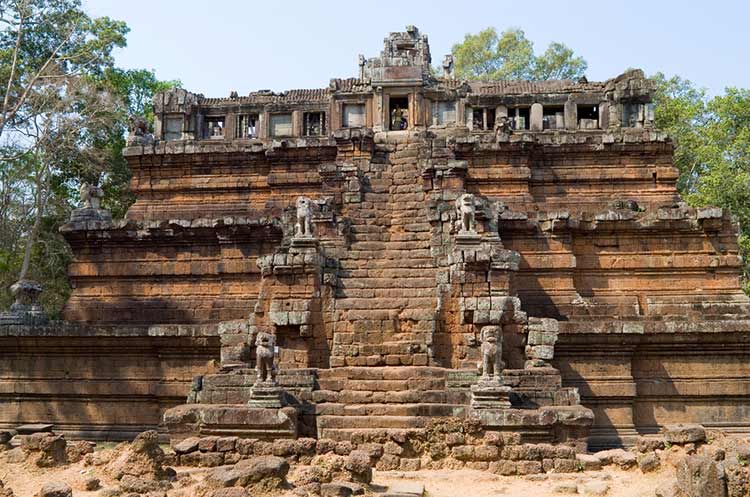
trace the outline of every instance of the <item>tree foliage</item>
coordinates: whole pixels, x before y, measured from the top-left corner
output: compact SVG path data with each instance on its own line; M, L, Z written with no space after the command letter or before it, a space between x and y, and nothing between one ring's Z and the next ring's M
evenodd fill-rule
M726 88L725 94L709 98L704 90L697 88L689 81L677 77L667 78L659 72L652 78L657 82L656 107L656 125L670 134L675 144L675 164L680 172L678 187L684 198L693 205L700 206L715 205L726 209L734 215L740 226L740 247L746 262L750 253L750 89ZM745 263L745 282L750 275L750 264ZM746 291L750 289L746 282Z
M78 187L82 181L102 185L105 191L104 205L112 209L115 215L123 215L132 200L127 190L130 172L122 156L129 113L148 114L151 95L176 82L161 82L148 70L120 70L113 65L112 50L124 46L128 28L124 23L107 18L91 18L83 11L79 0L0 0L0 286L0 306L9 304L10 298L7 289L17 279L30 277L44 284L43 304L53 315L67 299L68 285L65 272L70 256L69 248L58 232L78 201Z
M583 58L574 56L573 50L561 43L554 42L540 55L535 55L532 42L526 38L525 33L518 28L508 29L499 34L491 27L474 34L467 34L462 42L454 45L452 49L456 74L459 78L486 80L518 80L578 79L584 75L588 65Z

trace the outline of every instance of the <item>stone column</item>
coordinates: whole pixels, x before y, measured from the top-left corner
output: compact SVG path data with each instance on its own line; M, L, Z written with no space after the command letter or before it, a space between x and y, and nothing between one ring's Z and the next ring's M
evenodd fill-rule
M530 112L530 131L543 131L543 108L542 104L538 103L534 103L531 107Z
M610 113L609 108L609 104L606 100L599 103L599 129L606 129L609 127Z
M384 101L383 88L379 85L375 90L374 104L373 107L374 111L373 122L373 131L378 132L385 130L384 111Z
M577 120L577 104L573 99L569 97L564 106L564 113L565 125L566 129L571 130L576 130L578 125Z

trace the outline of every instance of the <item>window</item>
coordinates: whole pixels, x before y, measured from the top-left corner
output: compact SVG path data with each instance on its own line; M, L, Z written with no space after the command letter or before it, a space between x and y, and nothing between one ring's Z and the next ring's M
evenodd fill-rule
M564 120L564 106L549 106L545 105L543 108L543 129L564 129L565 125Z
M364 104L345 104L343 107L343 128L363 127L365 124L365 108Z
M239 138L258 138L257 127L259 121L258 114L238 115L237 136Z
M408 128L409 117L408 114L408 97L399 97L391 96L389 99L390 130L403 130Z
M319 136L325 134L325 113L321 112L305 112L303 115L303 136Z
M518 107L514 108L508 109L508 116L511 121L511 125L512 129L521 130L528 130L530 126L530 107Z
M578 129L598 129L599 114L597 105L577 105L577 109Z
M183 117L168 117L165 119L163 136L165 141L174 141L182 139Z
M204 119L203 136L204 139L224 139L225 121L223 116L221 117L207 117Z
M636 103L624 103L623 106L623 111L622 126L627 127L638 127L641 119L639 119L641 111L641 106Z
M442 125L456 122L456 107L454 101L440 101L434 103L433 121L435 124Z
M292 113L286 113L284 114L272 114L270 117L270 133L272 137L287 137L292 136Z
M496 108L486 108L474 107L472 113L472 128L475 130L493 130L495 126Z

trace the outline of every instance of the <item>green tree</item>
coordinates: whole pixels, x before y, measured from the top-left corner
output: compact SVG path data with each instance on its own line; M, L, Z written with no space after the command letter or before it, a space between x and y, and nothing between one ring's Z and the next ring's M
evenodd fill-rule
M517 28L507 29L499 35L495 29L491 27L474 34L467 34L462 42L454 45L452 49L456 74L459 78L486 80L512 80L516 79L535 80L562 79L576 79L584 76L588 65L583 58L574 56L573 50L561 43L554 42L540 55L535 55L532 42L526 38L525 33Z
M659 72L653 78L657 84L656 101L656 125L671 136L675 144L675 166L681 171L677 186L683 196L691 205L700 206L714 205L724 208L734 215L740 226L740 249L746 262L744 271L746 291L750 290L748 279L750 275L750 184L750 90L733 88L727 88L725 94L709 98L704 90L696 87L689 81L677 77L667 78Z
M0 306L10 304L8 286L22 277L34 278L44 284L43 305L54 315L64 305L69 289L65 272L70 256L69 248L58 231L78 202L78 187L82 181L99 182L105 189L104 205L112 208L114 215L122 215L132 201L126 188L131 174L122 156L129 113L149 114L151 95L175 83L158 81L152 71L140 70L123 71L114 67L112 49L124 46L128 28L124 23L106 18L92 19L83 11L79 0L17 0L0 2L0 286Z
M153 109L151 103L155 94L173 87L182 86L179 80L162 81L158 79L153 71L142 69L123 70L118 68L108 68L103 75L103 81L114 94L118 95L125 107L127 115L136 115L143 116L153 125ZM134 200L133 196L129 189L129 184L132 174L122 154L127 128L127 122L123 119L105 142L100 146L108 151L108 167L100 182L105 194L103 201L104 207L110 210L115 218L122 218Z

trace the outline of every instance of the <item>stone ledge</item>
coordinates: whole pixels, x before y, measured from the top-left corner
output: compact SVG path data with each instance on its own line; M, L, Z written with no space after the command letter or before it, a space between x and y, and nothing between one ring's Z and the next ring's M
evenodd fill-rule
M63 322L54 322L43 326L23 325L0 325L0 337L123 337L209 337L218 336L218 324L190 325L158 325L137 327L119 326L93 326Z

